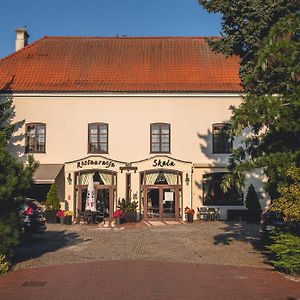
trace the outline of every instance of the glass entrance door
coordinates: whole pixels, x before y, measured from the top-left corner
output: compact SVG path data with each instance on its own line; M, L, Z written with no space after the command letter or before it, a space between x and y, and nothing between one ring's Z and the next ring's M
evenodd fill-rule
M176 196L175 189L173 188L164 188L162 189L163 203L163 218L166 219L175 219L175 210Z
M150 188L148 189L147 190L146 202L147 206L147 218L152 219L158 219L161 217L160 210L160 189L158 188Z
M97 210L104 218L108 218L110 215L110 209L111 205L110 204L110 189L98 189L97 192L96 204Z

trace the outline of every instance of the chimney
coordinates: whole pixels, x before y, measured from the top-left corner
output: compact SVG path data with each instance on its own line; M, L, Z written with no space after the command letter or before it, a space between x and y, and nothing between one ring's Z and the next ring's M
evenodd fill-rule
M17 51L22 48L26 46L27 46L28 42L29 34L27 32L27 28L25 27L23 28L17 28L16 31L16 51Z

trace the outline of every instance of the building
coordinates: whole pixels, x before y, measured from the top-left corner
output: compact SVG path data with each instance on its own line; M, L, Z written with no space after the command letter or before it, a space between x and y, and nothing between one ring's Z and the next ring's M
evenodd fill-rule
M98 204L108 210L111 218L118 199L126 198L138 201L140 214L145 219L185 219L183 210L186 206L194 208L205 206L220 207L222 219L226 219L229 210L244 209L243 196L248 187L243 192L236 189L224 194L220 188L220 183L227 167L229 156L233 146L226 130L230 125L230 106L240 104L242 91L238 74L239 62L236 57L227 57L211 52L205 37L45 37L27 46L28 33L23 29L18 29L16 44L18 51L0 60L0 87L2 99L12 98L15 106L18 129L10 145L11 152L25 162L28 153L33 153L40 166L35 176L35 196L43 200L51 183L57 182L60 198L66 208L77 213L83 210L89 180L93 179L97 194ZM254 183L258 192L262 194L260 174L249 177L248 183Z

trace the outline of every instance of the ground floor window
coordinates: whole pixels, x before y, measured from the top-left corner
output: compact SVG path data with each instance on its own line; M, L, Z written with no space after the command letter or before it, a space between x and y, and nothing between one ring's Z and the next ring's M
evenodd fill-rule
M243 205L243 195L241 190L236 187L231 188L226 194L222 189L221 184L223 179L226 174L225 172L218 172L214 173L211 173L203 175L203 204L206 205Z

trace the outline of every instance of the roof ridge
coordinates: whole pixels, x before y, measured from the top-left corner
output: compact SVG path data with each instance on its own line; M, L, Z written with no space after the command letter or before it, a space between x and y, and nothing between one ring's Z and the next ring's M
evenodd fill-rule
M73 39L71 38L78 39L126 39L175 39L198 39L217 38L223 38L220 36L46 36L43 38L52 39Z

